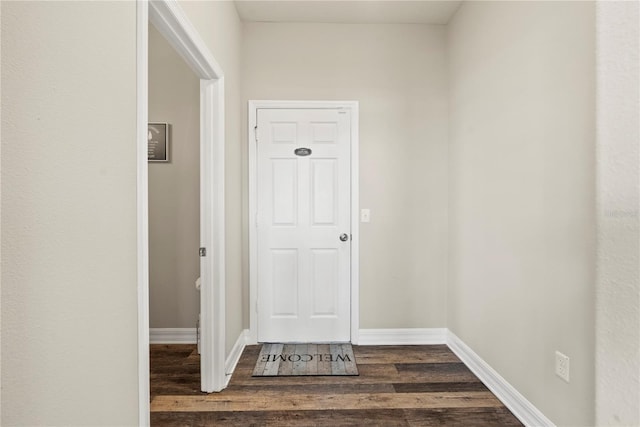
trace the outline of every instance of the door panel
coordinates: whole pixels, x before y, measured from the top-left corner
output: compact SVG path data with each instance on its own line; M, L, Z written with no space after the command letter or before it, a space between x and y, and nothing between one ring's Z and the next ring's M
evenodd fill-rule
M311 223L313 226L328 225L336 225L337 209L336 190L337 184L336 163L336 159L319 159L317 160L311 159L311 193L310 197L311 205Z
M298 206L297 199L297 191L298 187L297 178L297 165L295 159L272 159L271 162L272 171L273 199L272 205L273 209L272 224L275 226L295 226L297 222L297 210Z
M313 293L312 298L312 308L311 317L324 316L338 316L337 310L338 304L337 300L338 292L337 286L339 282L338 260L339 254L337 250L331 249L312 249L311 254L312 278L311 284Z
M350 235L350 112L338 109L259 109L257 124L257 225L258 341L263 342L350 341L350 238L342 242L339 237L343 234Z
M271 296L272 306L272 315L283 317L297 317L298 311L298 251L295 249L271 249L271 258L273 292Z

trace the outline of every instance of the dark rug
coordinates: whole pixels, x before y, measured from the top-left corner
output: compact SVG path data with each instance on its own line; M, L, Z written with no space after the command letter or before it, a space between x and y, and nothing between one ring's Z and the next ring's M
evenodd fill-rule
M262 347L252 375L257 376L359 376L351 344L338 343L332 344L289 344L265 343Z

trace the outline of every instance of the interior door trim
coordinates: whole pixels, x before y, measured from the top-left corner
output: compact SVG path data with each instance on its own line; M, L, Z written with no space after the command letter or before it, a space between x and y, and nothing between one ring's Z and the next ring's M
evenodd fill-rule
M351 115L351 213L350 218L352 239L351 246L351 275L350 279L351 297L351 313L350 317L351 343L358 344L359 338L359 194L359 101L286 101L264 100L249 100L248 105L248 141L249 217L249 316L250 323L248 340L251 345L257 343L257 309L258 305L257 292L257 246L256 242L257 234L256 224L257 212L257 176L256 172L257 160L256 137L257 115L258 109L345 109L350 111Z

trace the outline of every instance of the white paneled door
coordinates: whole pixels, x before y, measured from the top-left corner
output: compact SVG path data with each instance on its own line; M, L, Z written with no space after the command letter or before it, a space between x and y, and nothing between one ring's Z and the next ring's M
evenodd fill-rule
M351 269L350 190L350 111L338 109L258 109L256 134L257 140L257 202L258 342L350 342L350 273Z

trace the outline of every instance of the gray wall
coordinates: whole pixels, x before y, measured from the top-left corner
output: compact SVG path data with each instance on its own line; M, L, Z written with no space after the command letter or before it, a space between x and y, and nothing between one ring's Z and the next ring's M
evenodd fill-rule
M136 425L138 420L137 319L136 163L136 6L134 2L2 2L2 106L2 333L2 425Z
M244 99L341 100L356 100L360 102L360 206L371 209L371 223L361 224L360 289L360 328L420 328L445 326L447 222L447 87L445 55L445 26L420 25L281 24L244 23L243 76Z
M595 85L594 2L469 2L462 5L448 28L450 92L450 270L447 326L557 425L594 425L594 351L595 215ZM553 374L556 349L571 357L571 383L565 382Z
M200 169L199 143L200 135L200 82L192 70L154 27L149 25L149 122L168 122L170 126L170 163L149 163L149 223L150 271L150 328L195 328L199 308L199 296L194 283L200 275L200 262L198 251L200 244L200 196L199 191Z

